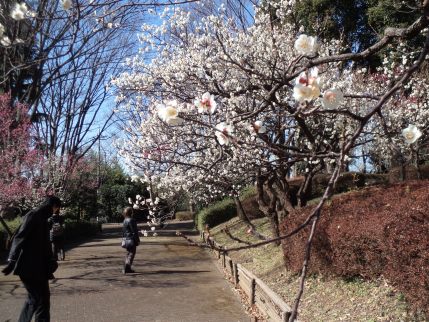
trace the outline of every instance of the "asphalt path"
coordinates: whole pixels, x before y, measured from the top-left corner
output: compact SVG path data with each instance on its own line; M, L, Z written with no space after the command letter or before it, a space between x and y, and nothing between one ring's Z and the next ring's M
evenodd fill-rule
M186 241L174 235L174 230L181 228L180 224L174 224L161 231L157 237L142 237L142 243L138 248L133 268L137 273L123 275L121 271L125 254L125 250L120 247L120 237L119 226L111 225L104 226L102 234L96 238L75 246L66 253L66 260L59 263L59 268L51 285L51 321L107 321L111 322L134 321L140 322L151 321L217 321L233 322L250 320L237 296L207 252L199 248L187 245ZM0 321L17 321L21 307L26 297L26 293L17 276L6 276L0 275Z

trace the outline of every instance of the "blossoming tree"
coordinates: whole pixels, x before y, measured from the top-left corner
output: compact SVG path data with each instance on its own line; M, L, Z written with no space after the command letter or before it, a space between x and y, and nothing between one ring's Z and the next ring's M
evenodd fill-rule
M425 61L429 47L428 25L429 5L426 1L421 5L422 15L412 25L402 28L388 28L378 42L361 52L340 54L339 42L322 40L302 33L297 35L295 27L285 22L291 6L291 1L276 1L255 7L255 24L245 29L237 28L234 20L224 14L221 7L218 14L197 19L189 12L178 10L165 10L162 25L144 25L140 37L143 52L155 49L157 54L150 60L143 54L127 62L131 70L114 80L124 112L130 116L127 128L129 139L122 152L130 161L144 169L149 169L167 185L189 188L208 185L210 194L222 193L223 178L231 178L244 184L256 181L260 208L272 220L274 227L297 207L305 205L311 186L312 177L318 172L329 171L331 176L322 198L307 219L285 236L275 235L271 242L287 238L306 227L311 226L301 276L301 283L290 320L295 320L309 260L312 239L325 202L332 196L336 182L344 167L363 145L376 144L390 138L392 145L402 140L401 149L426 138L427 121L424 117L426 108L420 97L414 108L415 114L423 116L411 117L406 104L414 100L420 86L425 86L416 74ZM375 53L407 57L397 64L385 64L379 71L371 73L353 67L353 62L370 56ZM288 178L297 172L304 177L297 193L293 197ZM425 38L418 51L408 51L407 43L419 37ZM273 9L276 13L274 22L271 13Z
M43 159L40 152L33 145L33 133L28 115L28 107L21 104L12 105L9 94L2 94L0 97L0 162L2 169L0 176L0 210L2 211L9 207L21 207L25 209L32 205L32 202L37 202L44 191L41 188L38 182L40 175L40 169L43 164Z

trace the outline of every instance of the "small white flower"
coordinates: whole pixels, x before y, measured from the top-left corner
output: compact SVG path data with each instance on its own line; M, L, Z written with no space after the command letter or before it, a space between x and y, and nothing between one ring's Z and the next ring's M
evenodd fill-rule
M264 126L262 121L255 121L252 126L252 127L254 131L254 132L259 133L261 134L266 133L266 129L265 126Z
M155 231L156 227L151 227L151 231Z
M293 98L299 102L310 101L319 97L320 93L320 80L318 76L318 68L314 67L306 72L301 73L295 81L296 85L294 87L293 92Z
M72 6L73 2L72 4L72 0L61 0L61 4L64 10L69 10Z
M131 182L138 182L139 180L139 176L135 175L132 175L131 178Z
M21 20L25 19L25 18L29 12L29 10L26 4L24 3L15 3L11 12L11 18L18 21Z
M24 42L24 40L20 38L16 38L14 41L14 44L23 44Z
M233 132L233 129L231 125L227 125L226 123L222 122L216 125L216 130L215 134L219 142L219 144L224 145L228 145L229 143L230 137Z
M165 122L170 125L178 125L182 124L183 120L183 119L179 118L178 115L177 104L178 106L177 101L173 100L174 101L170 101L164 105L165 104L159 104L158 107L158 117Z
M153 237L157 237L159 235L157 233L153 233Z
M11 45L11 42L8 36L3 36L0 40L0 44L3 46L7 47Z
M4 31L5 33L5 28L0 22L0 36L3 35Z
M421 137L422 133L415 125L411 125L411 123L408 127L402 130L402 134L407 144L411 144L413 143Z
M139 206L136 204L134 204L133 207L133 209L139 209Z
M299 102L310 101L315 98L317 98L320 94L320 90L318 86L307 86L300 84L298 84L294 86L293 92L293 96L295 100Z
M343 94L340 90L336 89L329 89L323 94L322 103L323 107L328 108L336 108L343 103L344 99L344 95Z
M212 114L214 113L217 107L217 104L215 100L214 101L214 96L212 95L208 92L207 92L203 94L201 99L195 99L194 104L198 109L198 112L201 113L208 112Z
M131 198L128 198L128 200L129 204L133 204L133 202Z
M183 123L183 119L182 119L178 117L173 117L175 118L168 118L166 121L167 124L174 126L181 125Z
M108 22L110 23L106 23L108 24L106 25L108 29L112 29L113 27L113 23L112 22Z
M306 34L301 34L297 39L295 42L294 47L296 49L299 54L306 55L313 55L317 52L318 48L317 37L313 37L305 35Z

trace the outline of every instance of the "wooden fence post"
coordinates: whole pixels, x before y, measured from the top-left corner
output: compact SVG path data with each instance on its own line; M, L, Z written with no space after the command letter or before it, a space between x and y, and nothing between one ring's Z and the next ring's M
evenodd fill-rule
M224 269L226 267L226 263L225 252L223 252L222 255L222 263Z
M281 312L281 314L282 322L287 322L289 319L291 312L286 312L285 311Z
M250 296L250 301L251 305L255 304L255 300L256 286L256 282L254 278L251 279L251 283L250 287L251 285Z
M235 262L233 265L233 273L235 285L237 286L239 282L238 269L237 265Z

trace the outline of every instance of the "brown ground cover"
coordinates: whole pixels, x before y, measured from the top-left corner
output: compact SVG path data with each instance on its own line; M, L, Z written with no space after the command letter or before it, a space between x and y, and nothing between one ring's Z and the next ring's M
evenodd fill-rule
M332 322L342 321L357 322L396 321L419 322L426 321L421 317L413 314L403 295L382 277L375 280L365 280L361 278L346 279L335 276L326 276L319 274L310 274L306 280L304 293L302 299L299 312L299 322L311 322L315 321ZM273 244L261 247L234 252L228 254L236 263L240 263L259 277L275 292L281 296L288 305L293 303L299 287L299 275L285 267L282 248ZM215 227L210 231L216 241L229 247L242 245L221 232L223 227L228 226L233 235L245 240L256 242L254 237L246 233L248 226L234 217L228 222ZM269 235L270 230L268 218L261 218L252 221L260 232Z
M336 196L324 208L318 227L311 255L310 272L328 276L336 276L349 279L359 277L369 280L386 279L390 285L401 292L414 309L429 315L429 180L410 181L387 186L373 187ZM283 243L286 264L292 272L297 272L301 269L303 257L303 249L308 233L308 229ZM298 225L311 212L312 206L290 217L282 223L282 233L286 233Z

